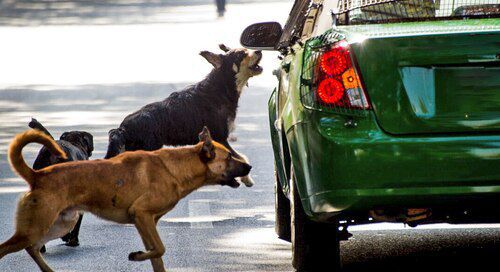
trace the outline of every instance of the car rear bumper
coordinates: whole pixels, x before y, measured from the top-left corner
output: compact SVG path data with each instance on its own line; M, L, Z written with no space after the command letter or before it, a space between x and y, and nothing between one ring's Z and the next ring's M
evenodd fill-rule
M354 120L355 127L344 125L350 117L334 116L313 112L306 121L296 124L287 131L292 160L300 194L307 213L312 217L324 213L337 213L356 210L365 211L381 206L427 206L456 201L466 201L483 197L498 200L500 196L500 135L432 135L394 136L386 133L380 129L372 115Z

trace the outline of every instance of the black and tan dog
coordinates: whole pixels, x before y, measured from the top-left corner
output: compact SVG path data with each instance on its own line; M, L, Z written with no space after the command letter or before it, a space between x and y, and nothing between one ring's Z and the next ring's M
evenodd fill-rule
M65 152L67 159L63 159L55 154L52 154L48 148L42 147L37 156L33 165L33 170L38 170L56 164L69 161L88 160L94 150L93 137L90 133L83 131L71 131L67 132L64 132L56 142L63 150ZM63 213L57 221L43 240L48 241L58 238L62 238L66 245L74 247L79 245L79 232L81 224L84 215L76 210L71 212ZM45 133L48 136L54 139L50 132L39 122L33 118L32 119L27 126ZM43 246L40 251L45 253L45 246Z
M9 148L9 159L14 170L27 181L31 189L22 196L18 204L15 234L0 246L0 260L7 254L24 249L30 254L42 271L52 271L39 252L41 246L39 242L48 232L61 213L73 210L85 210L105 219L124 224L134 224L143 240L146 250L130 253L129 260L136 261L151 260L154 271L165 271L161 257L166 252L155 225L161 217L175 206L179 200L201 186L218 184L238 187L239 183L234 178L249 175L251 166L245 162L235 158L227 148L211 139L209 130L205 127L199 136L200 142L196 145L173 148L165 148L154 151L144 151L126 152L108 160L77 161L58 164L36 171L28 166L22 156L22 148L32 142L41 143L53 153L65 159L65 154L53 139L36 130L31 130L18 135L14 139Z
M228 137L234 128L234 121L236 116L239 99L243 88L251 77L262 73L262 69L259 63L263 54L259 51L254 51L241 48L232 50L221 44L220 47L226 54L217 54L206 51L199 53L215 67L205 79L181 91L172 93L169 97L162 101L153 103L145 106L138 111L127 116L118 129L112 129L109 133L109 146L105 158L111 158L124 151L137 150L155 150L160 148L164 145L184 145L196 143L198 133L205 125L209 128L215 141L219 142L229 149L236 158L242 159L248 162L245 156L235 151L228 143ZM254 183L249 175L240 179L247 186L251 187Z

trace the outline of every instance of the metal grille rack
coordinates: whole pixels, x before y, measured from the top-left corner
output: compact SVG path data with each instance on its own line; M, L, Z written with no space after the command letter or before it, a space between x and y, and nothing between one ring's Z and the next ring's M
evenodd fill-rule
M366 116L369 112L364 109L368 104L365 98L359 92L357 95L362 98L356 103L362 103L361 107L346 106L346 104L341 105L323 103L315 90L318 88L319 82L319 73L320 66L318 63L323 53L329 50L333 44L346 38L340 33L330 31L320 36L313 38L306 43L305 47L301 80L300 96L303 106L308 109L351 116ZM341 99L345 100L350 98L346 95ZM361 90L353 90L351 91L361 92ZM349 97L356 97L356 94L352 95ZM348 104L353 104L352 102Z
M393 23L411 21L440 20L475 18L496 18L500 17L500 0L339 0L337 10L333 11L337 18L337 25L344 25L367 24L380 23Z

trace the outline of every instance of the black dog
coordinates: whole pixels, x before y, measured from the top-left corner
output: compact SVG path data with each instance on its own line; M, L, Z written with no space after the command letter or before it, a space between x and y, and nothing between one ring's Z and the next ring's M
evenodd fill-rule
M71 131L69 132L64 132L56 142L62 148L66 154L68 159L66 160L54 155L45 147L40 150L33 165L33 169L37 170L56 164L69 161L88 160L94 150L93 141L93 137L90 133L82 131ZM79 241L78 237L83 215L80 214L77 222L72 231L61 238L67 244L65 245L74 247L79 245ZM35 119L33 117L31 121L28 125L30 127L41 131L52 138L53 137L42 124ZM45 247L44 245L40 251L45 252Z
M195 144L198 140L198 133L204 126L208 127L214 140L223 144L232 152L233 156L243 159L248 163L246 158L232 149L228 142L229 133L233 130L239 99L242 89L246 85L249 78L262 73L262 68L258 65L262 57L262 52L243 49L236 49L232 50L221 44L219 46L226 54L217 54L206 51L199 53L215 67L205 79L181 91L172 93L169 97L162 101L149 104L145 106L138 111L127 116L121 124L119 128L110 130L109 135L109 145L105 158L111 158L125 151L138 150L155 150L160 148L164 145L184 145ZM240 179L247 187L254 184L249 175Z

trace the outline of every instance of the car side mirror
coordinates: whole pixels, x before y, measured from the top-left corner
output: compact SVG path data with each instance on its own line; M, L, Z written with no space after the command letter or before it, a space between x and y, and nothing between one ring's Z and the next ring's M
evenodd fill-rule
M280 39L283 31L281 25L276 22L266 22L260 23L253 24L247 27L243 32L240 39L240 43L246 48L258 50L274 50Z

